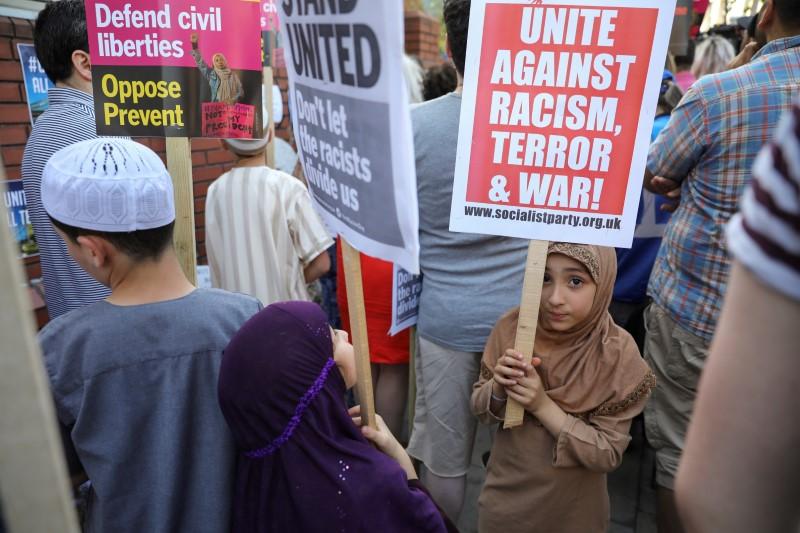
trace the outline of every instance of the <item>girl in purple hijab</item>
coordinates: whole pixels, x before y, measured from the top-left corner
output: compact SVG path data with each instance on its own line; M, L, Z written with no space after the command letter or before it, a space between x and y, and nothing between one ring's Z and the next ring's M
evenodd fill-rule
M357 427L360 421L356 407L349 414L344 399L345 392L356 380L353 350L345 333L331 329L322 310L311 302L286 302L268 306L249 320L233 338L224 353L219 380L219 399L223 413L232 431L239 451L234 494L232 531L236 533L341 532L443 532L456 530L445 519L416 479L416 475L407 454L379 420L379 431Z

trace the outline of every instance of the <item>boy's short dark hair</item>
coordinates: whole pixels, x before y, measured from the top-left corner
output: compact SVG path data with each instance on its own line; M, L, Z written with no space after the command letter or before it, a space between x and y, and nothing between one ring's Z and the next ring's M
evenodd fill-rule
M425 72L422 82L422 87L423 99L426 101L434 99L451 92L455 90L458 82L455 68L449 63L443 63L443 64L432 67Z
M445 0L443 7L443 13L444 21L447 33L447 37L454 64L459 74L464 75L468 33L470 8L471 0Z
M800 0L773 0L773 1L777 15L784 27L788 29L800 29Z
M127 232L108 232L79 228L62 223L49 216L53 225L64 233L71 241L76 242L79 236L97 236L105 239L121 252L137 262L141 261L158 259L172 242L174 226L174 221L164 226L150 229Z
M89 48L85 9L83 0L59 0L48 1L37 17L34 30L34 43L37 57L50 80L54 83L68 79L73 73L72 55L74 51L79 50L89 53Z

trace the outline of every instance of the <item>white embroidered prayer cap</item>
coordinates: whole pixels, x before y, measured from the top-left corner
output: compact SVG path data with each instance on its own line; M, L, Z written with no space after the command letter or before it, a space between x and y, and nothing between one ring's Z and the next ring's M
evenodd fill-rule
M109 232L128 232L164 226L175 220L175 212L172 181L161 159L149 148L132 140L117 138L97 138L70 145L56 152L47 163L42 175L41 194L43 207L50 216L60 222L78 228Z

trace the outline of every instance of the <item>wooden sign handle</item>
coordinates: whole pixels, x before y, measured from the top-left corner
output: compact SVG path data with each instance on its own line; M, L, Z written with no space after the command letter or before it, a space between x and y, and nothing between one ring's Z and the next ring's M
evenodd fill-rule
M191 155L190 140L185 137L166 137L167 165L173 184L176 216L173 240L177 255L185 275L192 284L197 284L194 206Z
M265 149L266 157L266 165L271 168L275 169L275 141L274 137L275 133L274 128L275 128L273 108L273 94L272 89L274 77L272 67L263 67L263 82L266 101L266 107L268 115L268 120L267 129L273 136L270 140ZM264 131L264 137L268 135L268 131Z
M35 328L17 250L14 246L6 223L8 219L5 205L0 203L0 322L0 432L0 492L5 523L10 533L57 531L68 533L75 533L79 531L49 385L39 347L35 337ZM5 186L5 170L0 156L0 190Z
M549 241L532 240L529 244L525 270L522 295L514 349L532 359L533 354L544 274ZM522 406L514 400L509 399L506 406L503 429L513 428L522 424L524 413Z
M361 408L362 421L371 427L377 429L375 418L375 413L367 330L360 257L359 252L341 236L342 246L349 315L350 319L352 338L351 340L355 350L357 377L356 389Z

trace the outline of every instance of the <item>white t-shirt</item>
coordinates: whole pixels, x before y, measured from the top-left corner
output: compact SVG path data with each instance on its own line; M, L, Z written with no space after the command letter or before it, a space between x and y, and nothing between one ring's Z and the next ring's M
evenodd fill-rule
M734 217L728 227L729 247L734 256L765 283L791 298L800 300L800 102L795 102L794 106L784 114L777 128L774 140L762 149L754 165L754 176L751 186L746 190L741 203L741 212Z
M213 286L254 296L266 306L273 302L291 300L309 300L303 270L306 265L334 243L312 206L308 191L300 181L285 173L265 167L233 168L213 183L208 191L206 202L206 245Z

